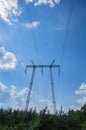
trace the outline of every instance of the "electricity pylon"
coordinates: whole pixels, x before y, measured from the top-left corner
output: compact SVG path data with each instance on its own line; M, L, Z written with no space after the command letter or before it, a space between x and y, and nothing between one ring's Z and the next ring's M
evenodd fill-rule
M44 68L49 68L50 70L50 76L51 84L52 98L53 106L53 110L54 114L57 114L56 104L55 95L54 85L53 76L52 69L55 68L59 68L59 74L60 72L60 66L58 65L53 65L55 61L54 59L50 65L35 65L33 61L31 61L32 63L32 65L26 65L25 73L26 71L27 73L27 68L33 68L31 79L30 81L28 93L26 103L25 110L28 111L28 108L31 94L33 82L36 68L41 68L42 69L42 73Z

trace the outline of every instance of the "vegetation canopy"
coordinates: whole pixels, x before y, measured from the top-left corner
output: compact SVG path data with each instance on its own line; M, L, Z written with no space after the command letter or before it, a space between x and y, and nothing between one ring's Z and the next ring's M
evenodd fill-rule
M27 112L25 111L8 109L4 110L5 109L0 109L0 130L86 130L86 105L85 105L79 110L75 110L77 111L71 110L69 110L68 113L64 113L56 115L53 115L48 112L46 108L41 111L39 112L41 113L37 113L36 110L32 110L31 108L31 110Z

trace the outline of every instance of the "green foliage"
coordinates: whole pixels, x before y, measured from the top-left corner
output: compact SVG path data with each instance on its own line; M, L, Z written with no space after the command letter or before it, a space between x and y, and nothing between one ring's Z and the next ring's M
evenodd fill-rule
M76 111L72 110L65 114L65 113L61 115L52 115L46 112L47 108L46 108L39 112L41 113L37 113L36 110L32 110L32 109L29 111L28 112L24 111L14 110L10 109L4 110L5 109L0 109L0 130L86 130L86 105L85 105L80 109L82 110L78 110Z
M86 130L86 120L82 125L82 130Z

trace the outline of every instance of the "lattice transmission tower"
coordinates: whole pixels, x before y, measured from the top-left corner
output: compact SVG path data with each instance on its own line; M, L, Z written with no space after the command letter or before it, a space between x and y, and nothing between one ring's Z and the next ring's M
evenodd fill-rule
M26 101L25 110L25 111L29 111L28 110L30 99L32 89L34 77L35 75L35 71L37 68L41 68L42 69L42 73L44 68L48 68L50 70L50 74L51 86L52 96L53 110L54 114L57 114L56 104L55 93L54 86L53 73L52 74L53 68L58 68L59 73L60 75L60 65L54 65L55 60L54 59L50 65L35 65L33 61L31 61L32 63L32 65L26 65L26 67L25 71L26 73L28 68L32 68L33 69L30 81L28 93Z

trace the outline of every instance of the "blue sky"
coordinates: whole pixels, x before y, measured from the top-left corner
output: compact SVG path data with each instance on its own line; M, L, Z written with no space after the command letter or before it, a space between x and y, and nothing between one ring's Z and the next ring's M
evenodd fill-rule
M68 14L69 7L72 0L31 0L23 0L22 2L19 0L0 0L0 107L5 107L3 108L11 107L16 109L20 109L25 108L25 103L30 79L32 70L28 70L27 76L25 76L24 71L26 65L31 64L31 60L33 60L35 64L50 64L54 58L55 60L55 64L59 64L61 68L61 73L59 78L58 74L58 70L54 70L53 75L54 73L54 77L55 91L56 96L57 110L62 105L64 109L72 108L77 109L83 105L86 101L86 59L85 61L86 53L86 35L85 37L86 31L86 1L84 0L82 1L78 0L74 1L70 22L70 24L68 27L68 31L65 43L64 44L64 39L67 26ZM30 103L30 107L37 107L38 110L45 107L52 108L52 102L51 89L49 75L49 70L44 70L43 78L41 74L41 70L36 70Z

